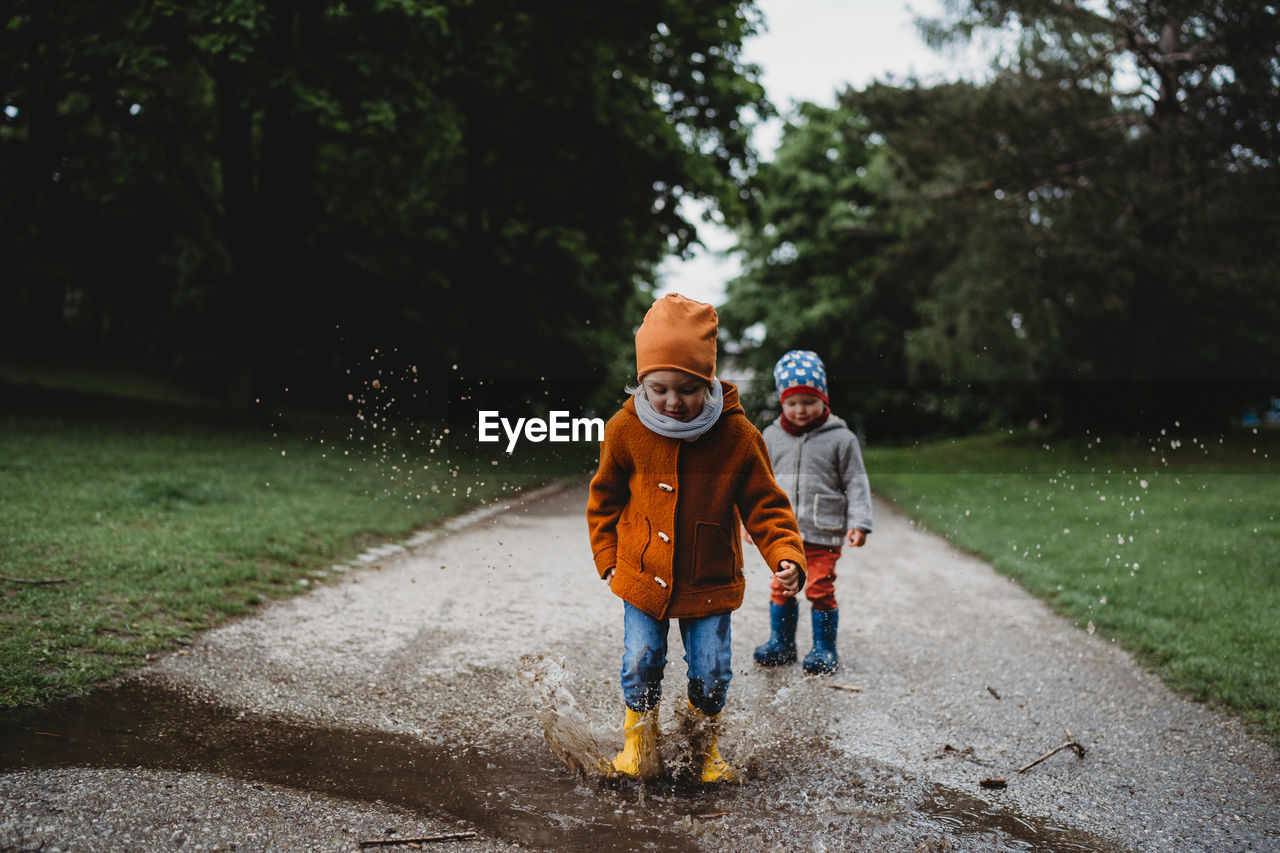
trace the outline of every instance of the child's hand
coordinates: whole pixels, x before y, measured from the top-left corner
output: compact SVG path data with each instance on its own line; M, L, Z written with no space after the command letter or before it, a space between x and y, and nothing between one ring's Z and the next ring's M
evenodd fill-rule
M784 560L779 562L779 569L774 576L783 588L785 597L794 597L800 590L800 576L799 567L792 561Z
M853 547L862 547L866 541L866 532L860 529L854 528L849 528L846 538L849 545Z
M614 569L610 568L603 574L602 579L606 582L611 582L612 577L614 573Z
M740 531L741 537L743 542L749 544L753 544L753 540L744 525L740 525Z

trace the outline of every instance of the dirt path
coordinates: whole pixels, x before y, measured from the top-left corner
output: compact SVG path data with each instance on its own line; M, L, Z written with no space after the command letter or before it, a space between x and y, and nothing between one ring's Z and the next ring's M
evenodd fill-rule
M1108 641L1062 620L1014 584L881 504L871 544L841 561L841 672L829 679L805 678L796 667L764 672L751 663L751 649L767 636L766 569L757 559L748 566L748 603L734 617L734 671L722 748L747 773L744 784L702 791L667 780L647 788L578 778L555 759L542 735L548 719L584 754L618 743L621 605L592 573L583 515L585 486L535 495L380 560L378 569L353 568L341 580L204 635L198 643L107 693L18 721L3 731L0 768L0 849L355 850L360 839L476 831L477 839L447 843L448 850L575 849L965 851L1004 850L1280 850L1280 766L1272 750L1227 716L1175 696ZM674 631L663 706L664 731L673 732L684 689L678 634ZM1021 775L1016 769L1063 742L1067 728L1088 751L1082 760L1067 750ZM992 776L1009 780L1002 791L978 785ZM674 758L680 741L669 736L664 752ZM807 644L807 605L802 605L801 638Z

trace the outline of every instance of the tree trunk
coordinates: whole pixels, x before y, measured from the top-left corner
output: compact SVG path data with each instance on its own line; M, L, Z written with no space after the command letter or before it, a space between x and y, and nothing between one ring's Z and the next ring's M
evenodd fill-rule
M1181 293L1176 271L1172 269L1166 259L1172 255L1177 231L1175 226L1179 199L1179 157L1182 109L1178 99L1181 82L1174 64L1167 60L1179 51L1177 23L1165 22L1152 68L1161 80L1151 119L1152 147L1149 154L1145 214L1140 221L1142 245L1146 247L1146 254L1135 273L1135 281L1129 304L1128 369L1125 373L1135 393L1152 394L1150 380L1168 377L1169 366L1164 363L1172 342L1168 341Z
M68 344L63 313L67 283L41 273L43 258L58 258L66 247L47 245L62 234L56 219L62 214L60 186L52 180L65 148L61 135L58 112L63 74L58 66L57 47L46 4L32 3L26 37L30 46L27 71L30 100L22 104L28 129L25 143L8 145L18 151L17 166L12 172L16 183L11 189L15 222L24 226L10 230L16 256L6 261L6 266L20 272L5 300L12 303L12 313L5 312L10 319L21 317L22 323L5 324L6 344L16 350L44 352L62 351Z
M221 61L215 67L215 94L218 120L217 145L221 179L222 215L220 223L223 242L230 260L228 281L215 318L220 342L219 350L226 355L225 395L227 404L244 408L252 403L256 380L258 342L260 331L259 318L254 305L254 296L260 285L259 225L256 214L252 113L244 100L237 71L229 62Z

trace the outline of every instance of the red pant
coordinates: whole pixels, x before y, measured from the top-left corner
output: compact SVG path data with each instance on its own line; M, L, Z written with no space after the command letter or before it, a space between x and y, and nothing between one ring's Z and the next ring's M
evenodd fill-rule
M838 546L824 546L805 543L805 551L807 574L804 592L810 601L813 609L821 611L833 610L838 607L835 596L836 564L843 550ZM771 583L771 601L776 604L785 604L787 600L783 588L775 578Z

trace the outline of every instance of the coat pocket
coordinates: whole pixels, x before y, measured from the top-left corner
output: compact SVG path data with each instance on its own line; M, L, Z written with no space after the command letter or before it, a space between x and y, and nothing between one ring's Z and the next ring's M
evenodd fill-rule
M618 562L626 564L638 572L645 569L643 560L650 541L650 524L646 517L638 513L619 520L617 527L618 543Z
M695 550L692 580L695 585L704 584L725 583L733 580L737 563L736 553L719 524L707 522L697 522L695 529Z
M825 530L834 530L843 531L846 527L846 499L842 496L817 494L814 499L814 510L813 515L815 527Z

